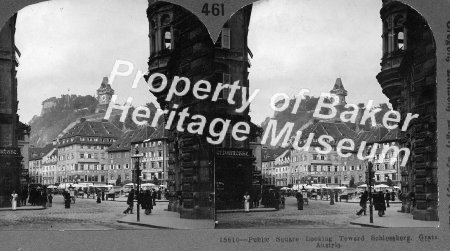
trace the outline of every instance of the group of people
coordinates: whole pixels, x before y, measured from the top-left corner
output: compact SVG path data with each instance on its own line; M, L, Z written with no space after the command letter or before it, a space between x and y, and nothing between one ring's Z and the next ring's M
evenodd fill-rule
M53 197L51 192L47 192L47 189L38 187L32 187L31 189L25 188L23 188L20 192L20 194L18 194L14 191L12 192L11 197L12 210L16 210L17 206L26 206L27 202L33 206L43 206L45 209L47 206L51 207L52 203Z
M385 212L388 207L390 207L389 202L391 201L395 201L395 191L389 192L387 189L385 194L383 191L379 191L376 193L372 194L372 201L376 211L378 211L379 218L385 215ZM370 200L368 191L364 191L360 198L360 205L361 209L356 213L359 216L363 215L362 214L366 215L367 206L367 202Z
M128 207L123 213L126 214L133 214L134 200L138 200L138 201L141 206L141 208L145 210L145 214L147 215L151 214L153 207L156 206L156 201L157 199L161 200L161 192L160 190L156 191L155 189L147 190L141 190L138 195L136 190L132 189L131 189L128 195L127 203Z

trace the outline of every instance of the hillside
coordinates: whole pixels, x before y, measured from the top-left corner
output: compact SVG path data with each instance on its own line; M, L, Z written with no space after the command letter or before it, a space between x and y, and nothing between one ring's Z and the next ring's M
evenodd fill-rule
M282 112L275 112L272 117L266 117L265 121L261 125L265 133L268 124L271 119L277 121L277 128L276 133L278 134L285 125L289 122L294 123L294 125L291 136L295 136L296 131L300 130L304 126L309 126L306 124L312 124L315 119L318 119L313 117L314 111L318 103L319 98L306 96L304 100L301 101L299 108L296 113L292 114L292 110L296 100L291 99L288 108ZM376 124L381 124L383 116L386 112L390 110L387 104L382 103L378 106L371 109L380 108L382 110L375 115ZM364 125L358 125L358 126L354 123L348 123L349 127L356 131L363 130L371 130L371 123L368 119ZM358 116L356 121L359 123L364 112L365 111L364 104L358 104L359 110ZM270 133L266 142L266 145L269 146L272 138ZM284 104L284 100L277 103L277 106L280 106ZM281 139L277 146L281 146ZM325 114L325 111L320 112Z
M84 96L78 96L74 95L68 100L66 95L59 98L50 98L43 102L43 108L40 116L34 116L30 123L31 129L30 140L30 144L38 147L42 147L51 142L59 136L61 136L65 133L64 129L68 129L73 126L82 118L84 118L89 121L103 121L105 114L103 113L94 113L95 109L98 103L96 99L90 95ZM132 114L135 108L131 107L128 112L126 119L124 123L120 122L121 110L113 110L109 121L118 127L124 130L132 129L136 129L137 125L132 120ZM157 108L151 103L146 105L150 110L152 115ZM44 103L50 101L52 104L51 108L46 107Z

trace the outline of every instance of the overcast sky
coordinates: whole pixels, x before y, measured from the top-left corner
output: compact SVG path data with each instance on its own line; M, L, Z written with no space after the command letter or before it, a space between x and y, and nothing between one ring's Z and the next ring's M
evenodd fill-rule
M254 5L250 23L249 46L254 55L249 77L251 90L257 88L262 90L251 106L252 121L258 124L273 113L269 106L270 97L277 92L285 92L291 97L302 89L311 89L311 95L317 96L322 92L329 92L339 76L348 92L347 103L366 103L371 98L376 104L387 102L375 77L380 70L381 48L381 22L379 16L381 1L365 0L262 0ZM26 7L19 12L17 24L16 43L22 54L18 71L19 114L22 121L27 122L35 115L39 115L41 108L41 102L47 98L64 94L94 95L100 84L103 77L109 75L116 60L125 60L134 63L134 70L130 77L117 77L112 84L118 96L118 101L123 104L129 96L134 98L133 105L142 105L154 99L147 89L145 81L141 80L137 89L131 89L137 70L146 71L149 53L148 24L146 14L147 0L136 0L128 2L121 0L54 0Z

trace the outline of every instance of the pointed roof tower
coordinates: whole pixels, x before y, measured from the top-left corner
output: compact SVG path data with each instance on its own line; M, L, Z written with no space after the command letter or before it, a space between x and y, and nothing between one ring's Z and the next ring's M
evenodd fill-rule
M330 93L335 94L341 96L347 96L347 92L344 87L342 83L342 82L341 78L337 78L332 90L331 89Z

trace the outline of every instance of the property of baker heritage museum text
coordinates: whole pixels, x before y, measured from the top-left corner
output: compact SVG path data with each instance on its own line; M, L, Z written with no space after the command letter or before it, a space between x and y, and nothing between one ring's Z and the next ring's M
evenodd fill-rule
M347 33L325 35L310 27L335 25L311 13L304 17L280 14L323 5L347 10L332 0L322 0L314 5L306 1L287 0L285 6L276 5L276 0L261 1L244 7L234 14L223 27L217 41L213 42L208 31L196 16L181 6L156 0L132 3L129 11L118 1L112 1L108 11L100 16L111 22L111 28L99 27L92 20L92 30L103 32L84 32L79 24L96 18L85 16L87 6L74 7L57 1L27 7L9 19L0 32L0 229L129 229L167 228L176 229L228 228L387 227L438 227L438 213L436 119L436 48L433 35L425 19L410 7L396 1L385 0L356 7L360 13L373 12L373 17L367 16L367 35L351 40ZM51 35L51 25L57 30L74 29L93 41L84 51L76 47L69 49L78 40L63 32L61 36ZM202 15L224 16L227 3L202 5ZM33 46L25 34L33 29L48 34L51 41ZM134 15L140 8L143 16L132 20L137 28L117 33L119 27L130 20L118 13ZM40 12L54 21L35 28L31 16ZM282 20L312 25L285 27L286 31L279 30ZM352 50L358 43L370 48L364 56ZM305 40L288 41L288 33L299 33ZM28 87L35 97L22 100L21 95ZM36 99L43 96L39 115L35 115ZM53 62L47 56L39 57L48 54L47 50L56 50ZM336 20L346 21L332 7ZM46 61L66 67L45 67ZM38 67L30 54L42 61ZM70 23L74 26L63 27L58 23ZM272 36L277 44L265 40ZM382 52L380 69L377 57ZM78 72L78 79L71 76Z

